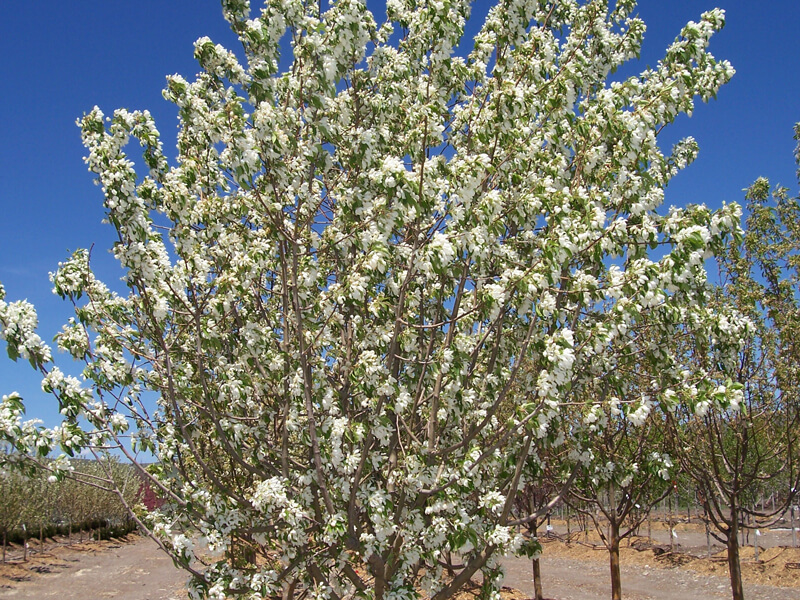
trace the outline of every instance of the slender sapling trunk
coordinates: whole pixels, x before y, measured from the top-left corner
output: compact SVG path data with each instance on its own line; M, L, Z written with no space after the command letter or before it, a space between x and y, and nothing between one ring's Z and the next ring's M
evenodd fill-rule
M609 525L609 545L608 549L609 553L612 593L612 600L622 600L620 561L620 543L619 524L612 521Z
M738 525L738 512L734 506L731 510L731 523L727 538L727 554L732 596L733 600L744 600L739 551Z

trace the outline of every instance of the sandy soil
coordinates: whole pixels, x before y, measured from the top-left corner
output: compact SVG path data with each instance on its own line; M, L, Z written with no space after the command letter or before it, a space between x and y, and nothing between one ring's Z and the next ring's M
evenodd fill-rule
M116 598L128 600L184 600L186 596L182 588L186 577L149 539L131 535L127 540L66 545L62 542L46 544L42 551L33 553L28 562L22 562L19 547L9 554L11 564L0 567L0 598L82 600ZM682 600L689 598L724 600L730 597L724 553L708 559L688 554L672 554L662 546L648 547L644 539L633 539L632 547L622 547L623 595L626 600ZM582 533L579 541L567 544L557 539L545 539L542 563L543 587L546 597L555 600L605 600L610 596L608 578L607 554L602 550L584 544ZM755 600L797 600L800 596L800 570L791 566L800 563L800 549L775 547L762 549L759 563L754 562L752 547L743 551L743 568L747 598ZM515 589L504 589L504 599L517 600L533 596L530 561L526 559L507 559L505 585ZM702 551L705 552L705 536L701 535Z

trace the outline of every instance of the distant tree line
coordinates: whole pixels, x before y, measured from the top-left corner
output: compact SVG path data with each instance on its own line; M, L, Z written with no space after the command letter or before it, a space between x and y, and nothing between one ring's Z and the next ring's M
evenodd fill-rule
M130 466L114 460L98 461L73 461L74 470L69 476L58 479L45 471L38 471L31 476L14 471L0 472L0 535L2 539L2 561L6 561L6 548L9 543L25 543L32 538L43 539L57 535L71 535L79 532L82 538L85 532L96 539L106 539L128 533L137 527L124 506L138 503L146 492L141 479ZM119 493L100 484L100 478L110 477L117 483Z

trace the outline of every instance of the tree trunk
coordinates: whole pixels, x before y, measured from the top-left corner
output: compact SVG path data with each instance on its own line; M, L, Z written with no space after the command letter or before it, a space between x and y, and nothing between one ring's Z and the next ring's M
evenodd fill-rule
M534 587L534 600L543 600L543 595L541 578L540 563L539 557L532 559L532 568ZM537 537L537 526L535 521L531 530L531 534L533 537Z
M733 600L744 600L739 552L738 525L738 514L733 514L736 511L732 511L733 521L727 537L727 548L729 572L731 585L732 596Z
M567 510L566 517L567 537L568 542L570 541L571 533L570 513Z
M7 535L7 531L4 527L3 532L3 540L2 559L2 563L6 565L6 557Z
M452 580L456 575L455 570L453 566L452 555L449 551L443 553L444 554L445 570L447 574Z
M674 529L675 525L673 519L673 511L672 498L671 495L668 499L668 522L670 542L670 552L673 553L675 552L675 544Z
M385 596L386 592L385 563L377 565L373 563L374 564L370 564L370 570L373 576L372 591L373 593L372 598L375 600L383 600Z
M619 525L612 521L609 525L609 547L608 547L610 562L612 600L622 600L622 595L620 565L620 548Z
M540 563L540 558L536 558L532 560L532 566L534 589L534 600L543 600L543 595L541 578Z
M282 593L282 600L292 600L295 595L295 589L297 585L297 581L296 579L289 583L284 585Z

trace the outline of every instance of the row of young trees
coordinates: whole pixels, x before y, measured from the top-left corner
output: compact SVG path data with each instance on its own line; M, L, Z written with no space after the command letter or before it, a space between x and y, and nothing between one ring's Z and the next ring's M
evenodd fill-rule
M38 537L40 541L57 533L71 535L72 531L97 530L129 531L131 520L125 505L111 488L107 487L106 481L113 480L127 503L132 506L142 499L142 480L130 466L113 460L102 462L80 460L75 462L69 477L60 481L50 480L50 476L43 470L25 473L14 471L0 471L0 531L2 535L2 562L6 563L6 548L9 541L21 541L26 552L28 539Z
M709 306L723 311L731 307L748 316L748 333L732 363L728 365L696 339L681 336L671 342L693 357L696 369L708 380L730 385L731 379L744 390L739 405L722 409L711 402L701 409L688 410L686 404L656 407L645 422L637 423L621 413L617 399L587 415L579 412L575 417L600 433L584 445L572 434L566 444L588 449L591 456L565 497L566 504L592 520L609 552L613 600L622 598L619 562L619 543L638 529L652 507L677 491L677 481L692 491L713 536L726 547L733 598L744 598L739 557L739 531L745 527L768 527L785 518L796 502L800 481L800 399L797 387L797 329L800 319L798 308L798 265L800 199L779 186L771 190L768 180L761 178L746 191L747 212L742 239L730 244L718 259L721 283L715 287ZM539 489L527 487L519 500L530 502L530 507L520 506L522 512L539 512L562 478L543 477ZM800 123L795 126L796 160L800 168ZM635 386L642 373L626 376L634 395L642 392ZM537 584L537 600L541 598L541 584ZM559 463L551 457L545 463Z
M681 404L657 411L643 423L635 424L622 416L615 400L588 416L576 415L601 432L590 445L592 459L565 496L565 503L592 521L609 553L613 599L622 598L619 564L619 542L636 531L654 506L677 491L677 482L692 491L691 504L698 503L714 537L726 547L733 598L743 598L738 535L742 528L768 527L785 518L797 501L796 491L800 488L800 403L797 386L798 265L800 201L781 186L771 191L767 179L760 179L747 190L747 215L743 237L718 258L722 283L715 288L710 306L722 309L732 306L748 316L750 331L731 368L692 338L672 341L693 355L704 377L716 381L729 381L731 377L743 388L741 405L723 410L713 404L691 411ZM542 488L526 488L520 496L520 511L535 512L551 497L560 479L544 477ZM800 168L800 123L795 126L796 160ZM541 583L536 585L536 598L541 599ZM636 376L629 379L636 395ZM535 579L539 579L538 566L534 565Z
M609 559L609 598L623 598L625 589L625 572L619 568L622 546L634 547L638 552L650 548L661 558L671 557L679 562L683 553L696 554L695 542L688 541L682 524L690 524L688 537L705 529L706 543L705 556L710 560L718 550L717 542L727 547L727 541L699 502L696 483L680 475L677 480L656 486L665 490L663 500L653 505L635 504L624 518L620 516L628 503L624 492L613 482L606 485L602 497L586 497L586 490L574 485L563 502L527 525L526 534L539 539L565 542L567 546L581 544L598 549L604 549ZM739 523L740 546L752 545L756 564L766 538L781 534L766 529L776 525L784 533L789 526L794 528L791 547L797 547L800 518L795 506L782 514L771 514L772 502L779 504L786 491L782 488L769 495L758 498L745 507L753 512ZM518 494L514 513L524 516L537 510L542 502L552 498L553 490L546 482L540 486L528 486ZM550 546L544 542L542 553L530 555L533 574L533 600L541 600L547 597L548 573L541 567L541 558L547 558ZM735 576L741 577L738 569Z
M736 353L722 357L707 339L698 339L681 326L674 330L674 339L644 339L645 344L670 348L692 359L680 375L718 386L712 393L693 402L646 403L642 416L627 414L621 407L663 392L655 383L666 364L639 362L630 370L599 377L584 392L585 398L562 424L562 445L544 447L543 453L532 457L540 465L534 478L519 492L516 514L536 514L527 527L533 537L549 515L549 509L565 479L565 454L582 452L587 458L561 501L593 523L609 553L612 599L622 598L619 552L621 541L636 532L653 507L676 491L678 478L692 490L714 537L726 547L733 598L744 598L739 557L739 531L755 523L763 529L785 518L800 489L800 398L798 390L798 355L800 235L800 199L781 186L771 189L768 179L760 178L746 191L747 215L741 237L727 244L724 252L717 257L720 284L712 285L708 308L747 316L747 331ZM743 390L735 405L719 406L712 396L728 386ZM536 599L542 598L538 559L533 561ZM796 160L800 168L800 123L795 126ZM633 355L645 352L633 343L628 350ZM697 396L697 387L691 386L688 395Z
M775 257L742 238L737 204L712 211L700 204L662 210L664 187L698 152L690 137L664 155L658 144L659 131L728 81L734 69L708 52L710 37L724 26L724 12L714 9L684 28L656 67L618 82L608 78L639 52L645 29L632 0L502 0L491 9L470 50L459 54L470 7L468 1L424 2L392 0L382 25L359 0L338 0L329 7L292 0L270 0L254 15L247 0L223 0L223 12L243 45L238 56L204 37L194 47L201 70L194 82L172 75L164 93L179 109L178 157L171 168L150 113L118 110L109 119L96 107L80 121L89 167L102 186L109 221L119 236L113 252L125 271L126 293L113 291L94 276L88 251L78 251L51 276L55 292L75 305L75 315L57 336L57 346L85 364L81 380L62 371L36 330L36 312L27 302L0 302L0 328L11 358L25 358L43 375L42 388L56 397L65 421L52 429L23 421L23 399L12 393L0 404L0 436L17 450L4 460L10 469L37 461L57 478L67 476L68 458L83 449L120 452L166 501L141 524L192 576L192 597L305 597L392 599L451 597L480 571L486 598L498 590L502 554L539 552L539 544L517 533L573 487L588 498L621 498L635 488L656 499L676 460L690 473L711 472L706 499L723 533L737 528L745 468L780 460L794 430L791 354L794 289L792 248ZM555 494L537 511L513 512L519 490L556 480ZM731 283L721 294L708 284L704 261L719 256ZM756 451L750 433L774 414L786 415L762 430L773 437ZM132 137L144 148L141 174L123 150ZM794 225L784 218L768 233L794 239ZM734 479L729 497L714 496L727 475ZM621 525L628 499L607 512ZM158 465L145 471L136 458L155 455ZM293 65L280 73L281 53L289 51ZM205 541L204 554L194 552L197 535ZM795 477L791 459L780 472ZM58 448L66 457L44 462Z

